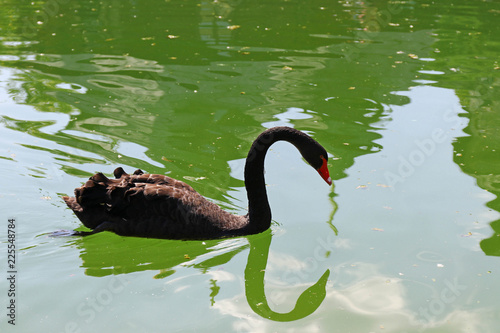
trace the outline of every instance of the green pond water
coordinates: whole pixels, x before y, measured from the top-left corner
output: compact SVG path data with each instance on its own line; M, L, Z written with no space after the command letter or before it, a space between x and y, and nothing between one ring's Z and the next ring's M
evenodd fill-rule
M498 332L500 321L500 82L500 3L496 1L302 1L290 0L148 1L0 0L0 268L0 331L5 332L396 332ZM118 165L130 172L138 168L184 180L203 195L233 213L245 214L247 205L243 179L244 160L252 142L262 130L277 125L291 126L310 134L328 150L333 187L327 185L289 143L275 143L266 157L266 183L274 220L270 230L258 235L221 240L179 241L122 237L107 232L86 237L69 237L63 230L85 230L61 199L98 170L110 175ZM15 246L15 264L7 254Z

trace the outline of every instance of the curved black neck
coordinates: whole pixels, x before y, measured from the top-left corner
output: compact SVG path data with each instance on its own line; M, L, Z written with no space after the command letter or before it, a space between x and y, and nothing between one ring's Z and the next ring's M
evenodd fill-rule
M253 143L247 156L244 175L249 207L249 223L247 227L248 231L252 233L259 233L269 228L271 223L271 211L268 200L264 175L264 162L267 150L274 143L281 140L288 141L298 148L302 155L305 147L309 144L312 139L303 133L292 128L286 127L275 127L263 132Z

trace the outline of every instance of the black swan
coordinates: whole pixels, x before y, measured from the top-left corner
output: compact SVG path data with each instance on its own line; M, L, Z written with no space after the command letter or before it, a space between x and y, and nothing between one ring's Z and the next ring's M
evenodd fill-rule
M268 201L264 176L264 160L267 150L274 142L282 140L292 143L300 152L306 161L314 168L330 186L332 182L327 166L327 152L319 143L304 133L289 127L275 127L262 132L253 143L247 156L244 174L248 201L248 214L241 216L228 213L215 204L207 200L187 184L164 175L152 174L145 174L140 170L136 170L133 175L129 175L120 167L113 171L116 179L109 179L101 173L94 174L83 186L75 189L75 197L64 196L63 199L85 226L93 230L91 232L81 232L76 234L86 234L104 231L112 231L119 235L174 239L206 239L256 234L268 229L271 223L271 212Z

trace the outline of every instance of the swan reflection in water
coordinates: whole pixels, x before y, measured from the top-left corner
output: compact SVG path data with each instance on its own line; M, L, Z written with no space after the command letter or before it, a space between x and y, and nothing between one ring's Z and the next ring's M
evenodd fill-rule
M157 274L152 277L156 279L162 279L171 276L179 269L186 266L194 267L205 273L216 267L228 263L234 256L248 248L249 252L248 259L244 275L245 279L245 292L247 301L251 309L260 316L271 320L284 322L297 320L312 314L321 305L326 295L326 284L330 274L330 269L326 270L315 284L303 291L297 300L294 309L287 313L279 313L272 310L269 305L266 296L264 286L265 274L272 237L271 229L260 234L224 240L192 241L177 241L134 238L136 237L121 237L107 233L96 234L79 238L72 242L80 251L80 256L85 273L90 276L101 277L124 274L141 271L158 270ZM216 284L217 280L211 280L211 302L213 306L215 296L221 287ZM125 247L123 241L127 242Z
M262 317L276 321L287 322L304 318L316 311L326 297L326 285L330 272L328 268L316 283L304 291L299 297L293 310L287 313L279 313L272 310L267 301L264 288L264 283L265 271L268 259L269 249L271 242L271 236L269 232L252 237L249 237L250 249L247 265L245 271L245 292L248 303L254 312Z

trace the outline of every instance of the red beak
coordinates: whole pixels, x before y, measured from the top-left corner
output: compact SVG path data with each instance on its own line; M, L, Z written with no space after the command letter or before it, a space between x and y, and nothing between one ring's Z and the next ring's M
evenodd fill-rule
M332 185L332 180L329 174L329 172L327 164L327 160L323 157L322 156L323 163L321 167L317 169L317 170L320 175L328 184L328 185Z

